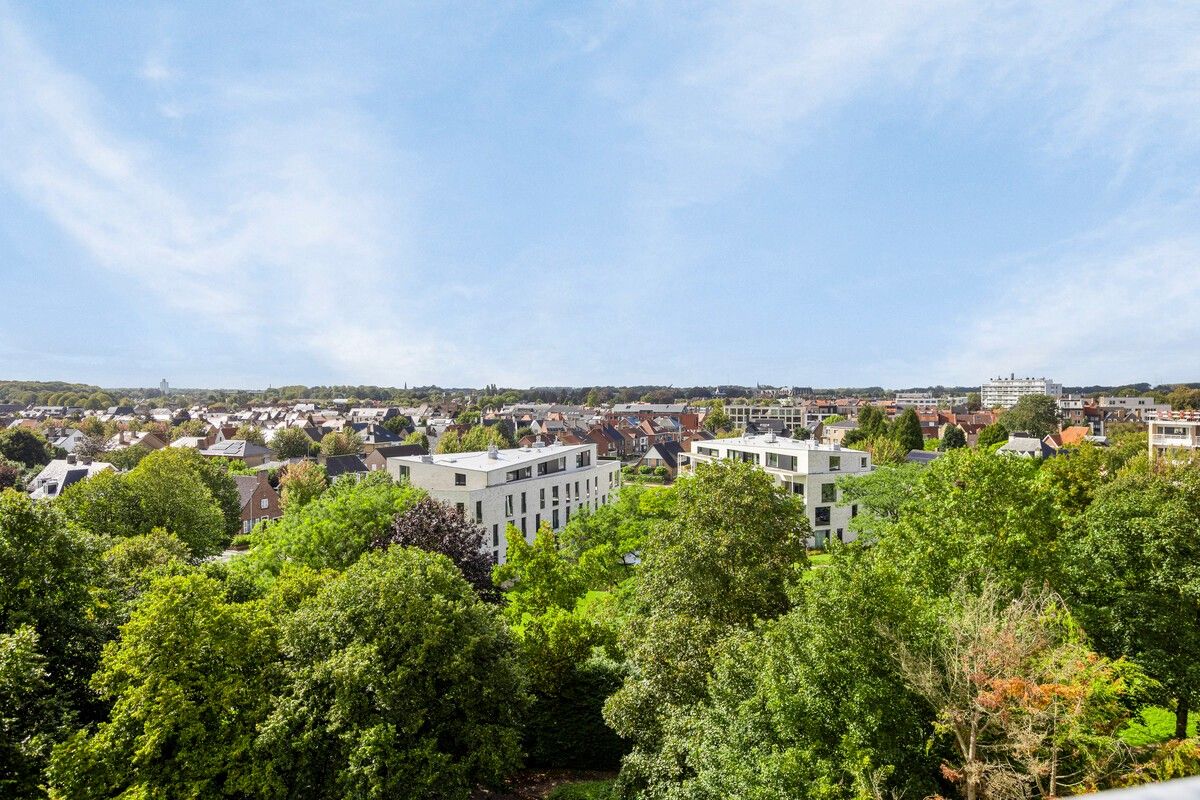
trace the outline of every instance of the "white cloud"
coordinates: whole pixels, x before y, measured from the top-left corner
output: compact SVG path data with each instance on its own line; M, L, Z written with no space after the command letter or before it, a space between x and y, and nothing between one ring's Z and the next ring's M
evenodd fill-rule
M348 379L394 383L429 379L460 357L455 348L426 338L387 301L396 288L417 277L404 258L402 215L377 178L392 169L396 155L353 109L306 106L274 120L251 114L236 120L223 140L207 144L220 155L184 181L153 145L116 134L104 120L103 101L88 85L56 66L32 43L14 20L0 16L0 60L5 78L0 87L0 176L79 244L101 266L134 281L154 303L164 302L194 320L219 327L248 347L299 352ZM147 77L165 77L165 69L151 69Z
M990 375L1016 370L1025 374L1046 374L1069 383L1117 383L1142 380L1161 382L1188 380L1200 372L1200 281L1200 238L1190 233L1132 245L1101 236L1093 242L1080 242L1058 254L1041 254L1008 264L1002 274L1003 291L983 292L974 300L973 311L959 319L965 333L953 342L951 351L938 366L935 374L970 383Z

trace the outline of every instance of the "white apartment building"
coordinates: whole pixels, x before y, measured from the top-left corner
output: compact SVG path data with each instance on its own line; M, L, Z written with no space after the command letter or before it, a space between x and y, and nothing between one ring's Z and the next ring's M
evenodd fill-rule
M911 392L898 392L895 397L894 402L897 408L914 408L919 411L934 411L941 407L950 408L961 405L967 405L967 396L946 396L936 397L929 393Z
M848 528L848 523L857 513L857 506L839 506L840 494L835 482L840 475L869 472L872 468L869 453L814 441L789 439L767 434L693 442L691 452L680 456L680 474L692 473L697 463L729 458L754 463L762 468L789 491L803 498L814 535L808 541L809 546L824 547L829 540L850 541L856 537Z
M1180 455L1195 456L1200 454L1200 413L1177 412L1169 415L1164 414L1159 419L1148 420L1149 457L1152 462L1159 458Z
M984 409L999 407L1010 408L1018 403L1020 398L1027 395L1045 395L1059 398L1062 394L1062 385L1045 378L1016 378L1013 373L1009 378L1000 377L987 380L981 387L981 404Z
M450 454L392 457L387 459L387 471L395 478L427 491L432 498L454 505L467 517L485 529L485 551L490 552L494 563L504 563L507 549L506 527L511 524L530 542L544 520L557 531L567 524L572 514L584 509L594 510L610 502L620 485L619 461L597 459L597 445L591 443L576 445L553 444L545 446Z
M1139 419L1145 421L1156 418L1161 414L1171 411L1171 405L1159 403L1152 397L1145 396L1133 397L1117 397L1101 396L1098 401L1098 406L1102 411L1123 410L1134 415Z

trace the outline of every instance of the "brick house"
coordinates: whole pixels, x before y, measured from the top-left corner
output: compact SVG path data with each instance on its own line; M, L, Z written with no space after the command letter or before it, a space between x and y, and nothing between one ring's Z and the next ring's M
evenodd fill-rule
M262 471L255 475L241 475L233 476L238 489L241 510L242 532L247 533L260 521L277 519L282 515L279 494L269 483L266 472Z

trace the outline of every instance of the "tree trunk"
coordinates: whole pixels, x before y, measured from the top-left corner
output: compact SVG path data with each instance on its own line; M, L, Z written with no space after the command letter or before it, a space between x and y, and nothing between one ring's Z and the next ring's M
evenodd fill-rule
M1189 708L1189 698L1185 695L1181 695L1178 699L1176 710L1176 722L1175 739L1185 739L1187 735Z

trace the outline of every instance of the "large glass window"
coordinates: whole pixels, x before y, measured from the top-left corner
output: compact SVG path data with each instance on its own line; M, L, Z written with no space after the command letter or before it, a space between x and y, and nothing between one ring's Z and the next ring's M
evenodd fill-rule
M512 517L514 513L514 496L510 494L505 497L505 517Z
M827 503L836 502L837 494L836 483L823 483L821 489L821 501Z
M480 523L483 521L482 501L476 501L475 506L475 522Z
M841 467L841 456L829 456L829 471L840 471Z
M815 510L815 525L829 525L831 518L831 511L829 506L818 506Z
M455 473L455 486L466 486L466 475L463 473Z

